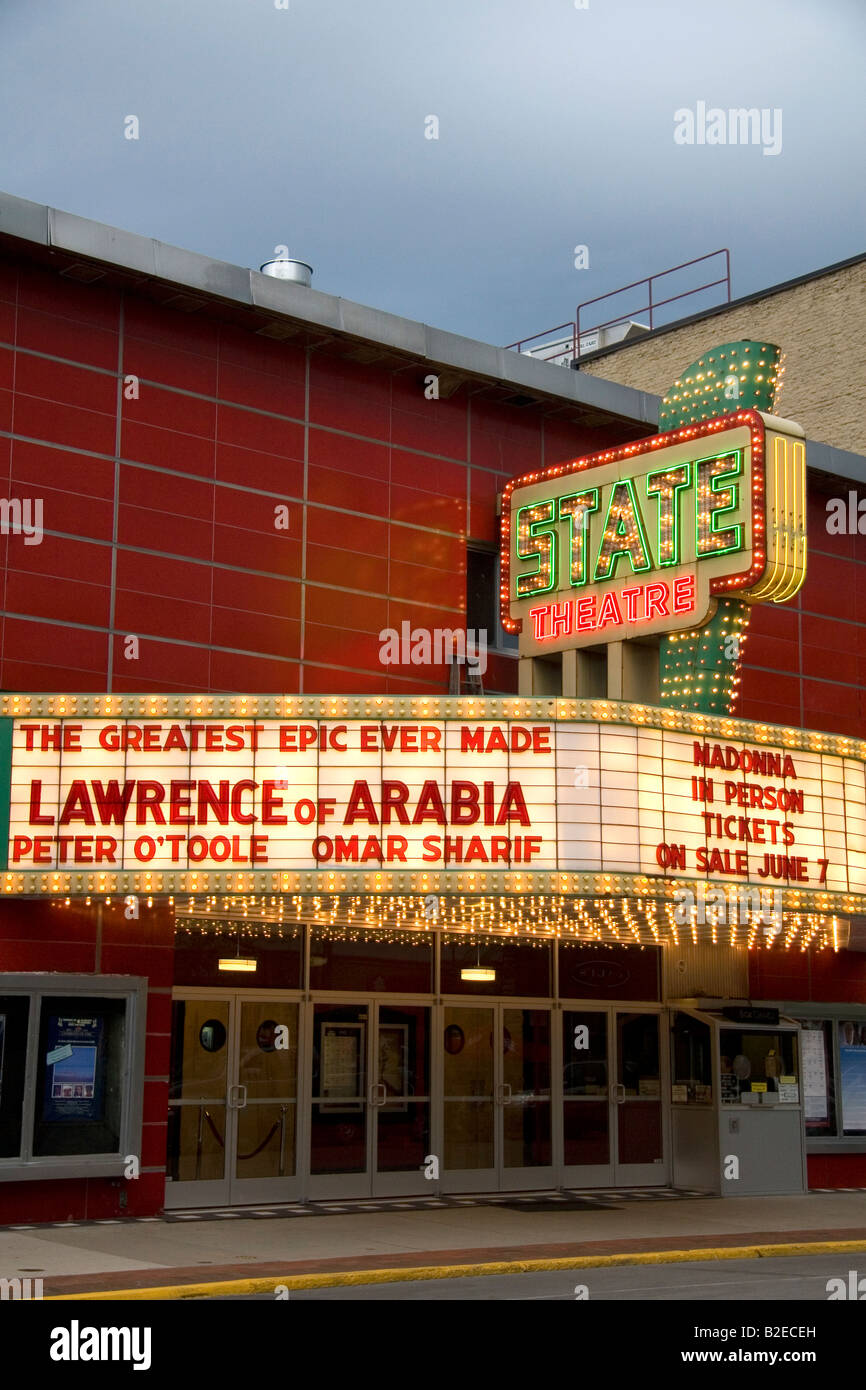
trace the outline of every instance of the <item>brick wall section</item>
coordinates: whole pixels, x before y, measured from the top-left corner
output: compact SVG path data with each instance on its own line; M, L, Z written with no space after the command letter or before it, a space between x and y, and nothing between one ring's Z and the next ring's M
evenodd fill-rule
M585 373L662 396L684 370L706 350L726 341L764 337L785 351L785 375L776 413L799 422L810 439L866 455L866 416L863 409L866 344L866 261L752 302L603 356L581 368Z

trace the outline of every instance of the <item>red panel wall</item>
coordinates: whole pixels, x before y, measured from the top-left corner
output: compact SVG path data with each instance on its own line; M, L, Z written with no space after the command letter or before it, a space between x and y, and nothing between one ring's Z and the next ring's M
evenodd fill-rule
M863 737L866 732L866 536L830 535L826 530L826 496L813 489L809 495L807 579L795 601L778 606L771 604L756 605L752 612L744 655L739 713L742 717Z
M449 399L426 400L422 370L395 372L261 338L244 329L162 308L132 294L73 283L39 267L0 261L0 487L9 497L43 499L45 536L41 545L26 545L22 536L0 537L0 686L12 689L365 692L447 691L448 671L382 666L378 633L403 621L430 628L465 625L466 537L490 543L496 539L496 495L513 474L633 436L625 425L580 432L543 419L540 408L518 409L459 391ZM516 663L507 657L490 665L499 690L516 690ZM274 526L278 506L288 507L288 528ZM129 659L129 634L139 637L138 659ZM138 389L121 387L126 376L138 377Z
M750 998L810 1002L833 1001L841 1003L866 1003L866 954L853 951L804 952L798 949L788 951L777 949L762 951L758 950L749 952L749 974Z
M807 1181L810 1189L831 1188L866 1188L866 1154L826 1154L812 1154L807 1156Z
M387 626L454 627L464 617L466 540L496 540L496 495L512 475L634 436L624 425L580 431L532 406L520 410L463 387L448 399L426 400L423 369L390 370L348 361L332 349L304 350L201 315L188 316L128 293L69 281L37 266L0 259L0 488L10 497L43 499L45 536L41 545L26 545L22 536L0 537L0 687L15 689L366 692L445 691L448 671L381 665L378 633ZM828 536L824 497L810 500L808 581L796 603L755 609L745 652L740 715L858 735L866 728L866 537ZM492 659L487 688L516 689L515 662ZM275 528L275 506L289 507L289 529ZM138 398L126 399L122 377L138 377ZM139 658L128 659L127 634L139 637Z

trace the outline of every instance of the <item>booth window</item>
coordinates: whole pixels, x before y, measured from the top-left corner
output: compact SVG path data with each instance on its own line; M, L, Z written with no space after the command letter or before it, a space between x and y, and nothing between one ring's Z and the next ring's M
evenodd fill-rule
M0 975L0 1181L33 1176L75 1177L121 1173L126 1155L140 1153L146 982L124 976Z
M796 1032L792 1031L750 1031L723 1027L720 1031L720 1048L722 1101L739 1101L741 1095L760 1091L777 1094L779 1102L799 1102L799 1073Z
M671 1084L672 1088L672 1104L710 1104L712 1100L712 1046L710 1025L685 1013L677 1013L674 1018L672 1033L673 1058Z

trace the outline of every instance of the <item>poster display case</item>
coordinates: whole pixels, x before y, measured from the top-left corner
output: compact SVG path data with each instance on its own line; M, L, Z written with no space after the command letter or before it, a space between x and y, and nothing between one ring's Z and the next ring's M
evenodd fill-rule
M140 1157L146 988L146 981L129 976L57 975L47 972L36 974L4 974L0 993L0 1181L121 1174L132 1158Z

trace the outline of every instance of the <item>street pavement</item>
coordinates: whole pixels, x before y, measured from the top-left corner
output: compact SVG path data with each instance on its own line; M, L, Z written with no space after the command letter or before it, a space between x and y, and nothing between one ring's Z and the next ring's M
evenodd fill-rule
M227 1283L224 1293L261 1292L243 1282L293 1280L292 1297L297 1296L301 1283L347 1281L363 1287L364 1272L403 1285L402 1272L428 1266L447 1276L450 1267L497 1265L509 1279L508 1266L532 1262L537 1272L564 1261L569 1269L578 1262L629 1260L635 1287L646 1276L633 1268L634 1262L698 1261L711 1259L717 1271L732 1262L723 1258L726 1250L784 1245L796 1247L789 1260L806 1253L797 1247L819 1243L839 1256L845 1271L855 1267L858 1250L866 1274L866 1193L838 1191L789 1197L648 1199L603 1209L561 1210L511 1204L401 1210L398 1203L366 1212L360 1207L340 1215L249 1218L239 1209L184 1221L160 1219L8 1228L0 1230L0 1278L42 1278L45 1297L104 1296L179 1297L190 1285ZM678 1277L689 1278L688 1265L678 1264ZM436 1281L426 1280L427 1296Z
M858 1263L858 1256L830 1255L631 1266L531 1272L510 1275L470 1277L298 1290L289 1292L290 1301L431 1301L658 1302L779 1302L828 1301L828 1282L840 1278L849 1287L849 1265ZM229 1301L274 1301L274 1292L251 1295L228 1295ZM859 1260L860 1277L866 1276L866 1246Z

